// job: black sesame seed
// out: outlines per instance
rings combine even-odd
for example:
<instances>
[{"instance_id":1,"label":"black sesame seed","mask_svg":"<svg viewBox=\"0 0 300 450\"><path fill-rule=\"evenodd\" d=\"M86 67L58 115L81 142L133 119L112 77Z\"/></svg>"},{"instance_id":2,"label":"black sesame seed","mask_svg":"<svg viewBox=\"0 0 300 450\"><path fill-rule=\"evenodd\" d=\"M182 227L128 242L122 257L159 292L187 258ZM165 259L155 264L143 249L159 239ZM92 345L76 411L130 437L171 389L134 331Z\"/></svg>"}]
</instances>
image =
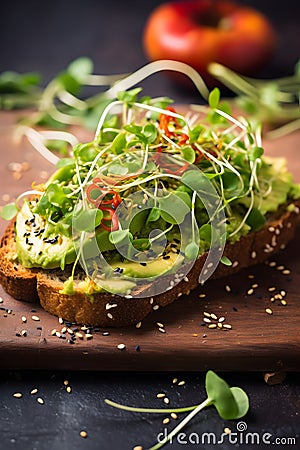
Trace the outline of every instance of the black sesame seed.
<instances>
[{"instance_id":1,"label":"black sesame seed","mask_svg":"<svg viewBox=\"0 0 300 450\"><path fill-rule=\"evenodd\" d=\"M138 353L140 350L140 345L136 345L135 348L135 349Z\"/></svg>"},{"instance_id":2,"label":"black sesame seed","mask_svg":"<svg viewBox=\"0 0 300 450\"><path fill-rule=\"evenodd\" d=\"M201 322L200 326L201 325L202 326L206 326L206 323L205 322Z\"/></svg>"},{"instance_id":3,"label":"black sesame seed","mask_svg":"<svg viewBox=\"0 0 300 450\"><path fill-rule=\"evenodd\" d=\"M238 310L238 308L234 306L232 309L233 309L233 311L237 312Z\"/></svg>"},{"instance_id":4,"label":"black sesame seed","mask_svg":"<svg viewBox=\"0 0 300 450\"><path fill-rule=\"evenodd\" d=\"M168 255L162 257L164 258L162 259L166 260L170 259L170 256Z\"/></svg>"},{"instance_id":5,"label":"black sesame seed","mask_svg":"<svg viewBox=\"0 0 300 450\"><path fill-rule=\"evenodd\" d=\"M141 267L142 266L146 266L148 264L144 262L140 262Z\"/></svg>"}]
</instances>

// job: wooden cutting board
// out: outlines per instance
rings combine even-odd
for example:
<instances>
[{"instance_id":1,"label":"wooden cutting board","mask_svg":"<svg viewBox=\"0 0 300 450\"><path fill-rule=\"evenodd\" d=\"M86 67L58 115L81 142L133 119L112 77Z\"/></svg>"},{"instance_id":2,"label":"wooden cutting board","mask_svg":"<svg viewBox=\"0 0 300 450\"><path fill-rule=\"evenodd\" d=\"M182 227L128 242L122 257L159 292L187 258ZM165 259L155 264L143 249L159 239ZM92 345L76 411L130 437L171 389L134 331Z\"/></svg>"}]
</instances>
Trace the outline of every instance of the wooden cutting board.
<instances>
[{"instance_id":1,"label":"wooden cutting board","mask_svg":"<svg viewBox=\"0 0 300 450\"><path fill-rule=\"evenodd\" d=\"M222 280L207 282L205 286L178 300L164 309L153 312L142 324L140 328L104 329L87 330L75 325L69 327L75 332L81 333L74 344L70 343L70 334L62 329L67 325L59 323L58 319L42 310L39 305L16 301L0 288L0 369L34 369L165 371L227 370L234 371L300 371L300 334L299 325L300 303L300 234L298 228L295 240L284 250L270 259L271 265L264 264L245 270L234 276ZM0 113L0 206L6 203L31 186L32 181L43 182L54 168L48 163L24 140L18 143L14 139L16 113ZM299 151L300 133L294 133L283 139L264 143L268 154L286 157L296 180L300 182L300 166ZM225 318L223 324L231 325L232 329L210 328L203 320L205 311ZM0 229L2 234L6 224L1 220ZM119 349L118 344L124 344L125 348ZM85 337L87 332L92 335L89 339ZM79 138L87 139L83 132ZM272 314L267 314L266 309L271 309ZM26 317L26 322L22 322L22 317Z\"/></svg>"}]
</instances>

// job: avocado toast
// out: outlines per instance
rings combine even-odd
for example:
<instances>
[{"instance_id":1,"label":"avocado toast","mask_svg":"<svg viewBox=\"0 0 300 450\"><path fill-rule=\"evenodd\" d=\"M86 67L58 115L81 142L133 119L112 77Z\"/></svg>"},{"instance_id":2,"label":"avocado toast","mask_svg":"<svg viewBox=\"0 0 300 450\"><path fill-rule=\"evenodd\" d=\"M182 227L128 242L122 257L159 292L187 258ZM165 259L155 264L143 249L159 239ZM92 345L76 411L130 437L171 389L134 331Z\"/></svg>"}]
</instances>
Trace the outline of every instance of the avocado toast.
<instances>
[{"instance_id":1,"label":"avocado toast","mask_svg":"<svg viewBox=\"0 0 300 450\"><path fill-rule=\"evenodd\" d=\"M122 326L138 322L153 310L166 305L195 288L209 277L226 276L252 264L262 262L285 245L293 237L298 218L300 189L293 181L282 158L268 158L263 155L259 130L253 128L245 118L232 118L226 106L216 105L200 114L190 111L184 116L171 107L168 99L138 98L139 90L119 94L118 100L108 105L101 117L93 142L76 145L70 157L59 160L57 170L44 185L27 192L23 203L17 202L19 210L2 238L0 253L0 280L6 290L16 298L29 301L38 299L46 310L69 321L102 326ZM207 259L211 249L221 249L211 271ZM211 211L208 206L214 195L216 200ZM113 115L114 108L122 109Z\"/></svg>"}]
</instances>

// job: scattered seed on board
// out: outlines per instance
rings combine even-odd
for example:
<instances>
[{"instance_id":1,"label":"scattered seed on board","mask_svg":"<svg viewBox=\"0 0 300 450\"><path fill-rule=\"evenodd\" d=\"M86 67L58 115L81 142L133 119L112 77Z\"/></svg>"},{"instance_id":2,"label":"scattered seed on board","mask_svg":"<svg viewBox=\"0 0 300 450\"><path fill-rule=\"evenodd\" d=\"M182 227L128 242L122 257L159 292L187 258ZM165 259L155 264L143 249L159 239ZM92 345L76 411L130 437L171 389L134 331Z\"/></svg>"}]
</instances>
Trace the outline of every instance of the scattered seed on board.
<instances>
[{"instance_id":1,"label":"scattered seed on board","mask_svg":"<svg viewBox=\"0 0 300 450\"><path fill-rule=\"evenodd\" d=\"M26 324L27 320L26 316L22 316L22 317L21 319L24 324L25 322Z\"/></svg>"},{"instance_id":2,"label":"scattered seed on board","mask_svg":"<svg viewBox=\"0 0 300 450\"><path fill-rule=\"evenodd\" d=\"M172 383L175 384L179 381L178 380L177 378L173 378Z\"/></svg>"},{"instance_id":3,"label":"scattered seed on board","mask_svg":"<svg viewBox=\"0 0 300 450\"><path fill-rule=\"evenodd\" d=\"M126 347L126 345L122 343L120 344L118 344L117 347L119 350L124 350Z\"/></svg>"},{"instance_id":4,"label":"scattered seed on board","mask_svg":"<svg viewBox=\"0 0 300 450\"><path fill-rule=\"evenodd\" d=\"M82 430L81 432L80 430L80 436L83 438L87 438L87 436L88 436L86 431Z\"/></svg>"},{"instance_id":5,"label":"scattered seed on board","mask_svg":"<svg viewBox=\"0 0 300 450\"><path fill-rule=\"evenodd\" d=\"M38 389L36 388L35 388L31 390L30 393L32 395L34 395L38 393Z\"/></svg>"},{"instance_id":6,"label":"scattered seed on board","mask_svg":"<svg viewBox=\"0 0 300 450\"><path fill-rule=\"evenodd\" d=\"M72 390L71 386L67 386L66 391L67 393L71 393L72 391Z\"/></svg>"},{"instance_id":7,"label":"scattered seed on board","mask_svg":"<svg viewBox=\"0 0 300 450\"><path fill-rule=\"evenodd\" d=\"M265 312L270 315L274 314L273 313L273 312L270 308L266 308Z\"/></svg>"},{"instance_id":8,"label":"scattered seed on board","mask_svg":"<svg viewBox=\"0 0 300 450\"><path fill-rule=\"evenodd\" d=\"M185 381L181 380L183 381L178 382L178 386L182 386L185 385Z\"/></svg>"},{"instance_id":9,"label":"scattered seed on board","mask_svg":"<svg viewBox=\"0 0 300 450\"><path fill-rule=\"evenodd\" d=\"M159 393L155 396L160 399L161 398L163 398L167 395L164 393Z\"/></svg>"},{"instance_id":10,"label":"scattered seed on board","mask_svg":"<svg viewBox=\"0 0 300 450\"><path fill-rule=\"evenodd\" d=\"M18 392L17 392L12 395L16 398L22 398L23 394Z\"/></svg>"},{"instance_id":11,"label":"scattered seed on board","mask_svg":"<svg viewBox=\"0 0 300 450\"><path fill-rule=\"evenodd\" d=\"M36 321L40 321L40 318L38 316L34 315L32 316L32 320Z\"/></svg>"},{"instance_id":12,"label":"scattered seed on board","mask_svg":"<svg viewBox=\"0 0 300 450\"><path fill-rule=\"evenodd\" d=\"M143 450L143 447L138 445L139 446L136 446L132 449L135 450Z\"/></svg>"},{"instance_id":13,"label":"scattered seed on board","mask_svg":"<svg viewBox=\"0 0 300 450\"><path fill-rule=\"evenodd\" d=\"M175 420L178 418L177 414L173 412L171 414L171 418Z\"/></svg>"},{"instance_id":14,"label":"scattered seed on board","mask_svg":"<svg viewBox=\"0 0 300 450\"><path fill-rule=\"evenodd\" d=\"M163 419L163 424L167 424L171 421L170 420L167 416L167 418Z\"/></svg>"},{"instance_id":15,"label":"scattered seed on board","mask_svg":"<svg viewBox=\"0 0 300 450\"><path fill-rule=\"evenodd\" d=\"M169 398L165 397L163 400L165 404L169 404L170 402Z\"/></svg>"},{"instance_id":16,"label":"scattered seed on board","mask_svg":"<svg viewBox=\"0 0 300 450\"><path fill-rule=\"evenodd\" d=\"M44 404L44 400L40 397L39 397L36 399L38 403L43 405Z\"/></svg>"},{"instance_id":17,"label":"scattered seed on board","mask_svg":"<svg viewBox=\"0 0 300 450\"><path fill-rule=\"evenodd\" d=\"M215 314L211 313L210 316L212 319L217 320L218 320L218 318Z\"/></svg>"}]
</instances>

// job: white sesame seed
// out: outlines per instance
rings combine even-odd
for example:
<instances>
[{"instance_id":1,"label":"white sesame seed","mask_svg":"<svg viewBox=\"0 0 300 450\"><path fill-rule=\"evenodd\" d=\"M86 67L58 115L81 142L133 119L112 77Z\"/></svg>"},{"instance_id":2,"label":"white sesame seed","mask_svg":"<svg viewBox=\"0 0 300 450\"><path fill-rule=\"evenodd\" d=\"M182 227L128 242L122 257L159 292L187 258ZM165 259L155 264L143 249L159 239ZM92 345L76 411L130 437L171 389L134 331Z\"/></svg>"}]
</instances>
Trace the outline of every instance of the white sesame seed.
<instances>
[{"instance_id":1,"label":"white sesame seed","mask_svg":"<svg viewBox=\"0 0 300 450\"><path fill-rule=\"evenodd\" d=\"M173 378L172 383L175 384L179 381L178 380L177 378Z\"/></svg>"},{"instance_id":2,"label":"white sesame seed","mask_svg":"<svg viewBox=\"0 0 300 450\"><path fill-rule=\"evenodd\" d=\"M44 400L40 397L39 397L36 399L39 404L44 404Z\"/></svg>"},{"instance_id":3,"label":"white sesame seed","mask_svg":"<svg viewBox=\"0 0 300 450\"><path fill-rule=\"evenodd\" d=\"M220 323L224 322L225 321L225 317L223 316L219 318L218 321Z\"/></svg>"},{"instance_id":4,"label":"white sesame seed","mask_svg":"<svg viewBox=\"0 0 300 450\"><path fill-rule=\"evenodd\" d=\"M232 326L229 324L223 324L223 328L230 329L232 329Z\"/></svg>"},{"instance_id":5,"label":"white sesame seed","mask_svg":"<svg viewBox=\"0 0 300 450\"><path fill-rule=\"evenodd\" d=\"M274 314L273 313L273 312L270 308L266 308L265 312L270 315Z\"/></svg>"},{"instance_id":6,"label":"white sesame seed","mask_svg":"<svg viewBox=\"0 0 300 450\"><path fill-rule=\"evenodd\" d=\"M114 308L118 306L117 304L113 304L107 303L105 307L107 311L108 310L110 310L108 309Z\"/></svg>"},{"instance_id":7,"label":"white sesame seed","mask_svg":"<svg viewBox=\"0 0 300 450\"><path fill-rule=\"evenodd\" d=\"M206 296L206 294L202 293L203 294L199 294L198 297L201 298L205 298Z\"/></svg>"},{"instance_id":8,"label":"white sesame seed","mask_svg":"<svg viewBox=\"0 0 300 450\"><path fill-rule=\"evenodd\" d=\"M270 292L272 292L276 290L276 287L272 287L274 286L268 288L269 293Z\"/></svg>"},{"instance_id":9,"label":"white sesame seed","mask_svg":"<svg viewBox=\"0 0 300 450\"><path fill-rule=\"evenodd\" d=\"M164 393L159 393L155 396L159 399L163 398L167 395Z\"/></svg>"},{"instance_id":10,"label":"white sesame seed","mask_svg":"<svg viewBox=\"0 0 300 450\"><path fill-rule=\"evenodd\" d=\"M170 402L169 398L165 397L164 396L163 400L165 404L169 404Z\"/></svg>"},{"instance_id":11,"label":"white sesame seed","mask_svg":"<svg viewBox=\"0 0 300 450\"><path fill-rule=\"evenodd\" d=\"M222 328L223 324L222 326L222 323L218 322L217 326L219 327L217 328Z\"/></svg>"},{"instance_id":12,"label":"white sesame seed","mask_svg":"<svg viewBox=\"0 0 300 450\"><path fill-rule=\"evenodd\" d=\"M212 314L210 315L212 319L217 320L218 320L218 318L214 313L210 313Z\"/></svg>"},{"instance_id":13,"label":"white sesame seed","mask_svg":"<svg viewBox=\"0 0 300 450\"><path fill-rule=\"evenodd\" d=\"M167 418L163 419L163 424L167 424L171 421L170 420L167 416Z\"/></svg>"},{"instance_id":14,"label":"white sesame seed","mask_svg":"<svg viewBox=\"0 0 300 450\"><path fill-rule=\"evenodd\" d=\"M64 322L64 321L60 316L58 319L59 324L63 324Z\"/></svg>"},{"instance_id":15,"label":"white sesame seed","mask_svg":"<svg viewBox=\"0 0 300 450\"><path fill-rule=\"evenodd\" d=\"M281 302L282 305L284 306L288 305L287 304L286 300L282 299Z\"/></svg>"},{"instance_id":16,"label":"white sesame seed","mask_svg":"<svg viewBox=\"0 0 300 450\"><path fill-rule=\"evenodd\" d=\"M292 272L288 269L286 269L282 271L282 274L284 275L288 275Z\"/></svg>"},{"instance_id":17,"label":"white sesame seed","mask_svg":"<svg viewBox=\"0 0 300 450\"><path fill-rule=\"evenodd\" d=\"M211 317L210 313L209 313L205 311L204 310L203 315L210 318Z\"/></svg>"},{"instance_id":18,"label":"white sesame seed","mask_svg":"<svg viewBox=\"0 0 300 450\"><path fill-rule=\"evenodd\" d=\"M71 386L67 386L66 391L67 393L71 393L72 391L72 390Z\"/></svg>"},{"instance_id":19,"label":"white sesame seed","mask_svg":"<svg viewBox=\"0 0 300 450\"><path fill-rule=\"evenodd\" d=\"M158 331L162 333L166 333L166 330L163 328L158 328Z\"/></svg>"},{"instance_id":20,"label":"white sesame seed","mask_svg":"<svg viewBox=\"0 0 300 450\"><path fill-rule=\"evenodd\" d=\"M275 267L276 266L276 262L275 261L271 261L270 263L269 261L269 266L271 267Z\"/></svg>"},{"instance_id":21,"label":"white sesame seed","mask_svg":"<svg viewBox=\"0 0 300 450\"><path fill-rule=\"evenodd\" d=\"M111 319L113 319L113 315L111 313L107 313L107 317Z\"/></svg>"},{"instance_id":22,"label":"white sesame seed","mask_svg":"<svg viewBox=\"0 0 300 450\"><path fill-rule=\"evenodd\" d=\"M70 383L69 382L68 380L64 380L63 384L66 386Z\"/></svg>"},{"instance_id":23,"label":"white sesame seed","mask_svg":"<svg viewBox=\"0 0 300 450\"><path fill-rule=\"evenodd\" d=\"M185 282L189 282L189 280L187 276L185 276L184 279Z\"/></svg>"},{"instance_id":24,"label":"white sesame seed","mask_svg":"<svg viewBox=\"0 0 300 450\"><path fill-rule=\"evenodd\" d=\"M34 315L30 318L32 318L32 320L36 321L40 321L40 318L38 316Z\"/></svg>"},{"instance_id":25,"label":"white sesame seed","mask_svg":"<svg viewBox=\"0 0 300 450\"><path fill-rule=\"evenodd\" d=\"M252 251L251 256L252 259L255 259L257 255L255 251Z\"/></svg>"},{"instance_id":26,"label":"white sesame seed","mask_svg":"<svg viewBox=\"0 0 300 450\"><path fill-rule=\"evenodd\" d=\"M24 324L25 322L26 324L27 320L26 316L22 316L22 317L21 319Z\"/></svg>"},{"instance_id":27,"label":"white sesame seed","mask_svg":"<svg viewBox=\"0 0 300 450\"><path fill-rule=\"evenodd\" d=\"M126 347L126 345L122 343L120 344L118 344L117 347L119 350L124 350Z\"/></svg>"},{"instance_id":28,"label":"white sesame seed","mask_svg":"<svg viewBox=\"0 0 300 450\"><path fill-rule=\"evenodd\" d=\"M80 436L83 438L87 438L87 436L88 436L86 431L82 430L81 432L80 430Z\"/></svg>"},{"instance_id":29,"label":"white sesame seed","mask_svg":"<svg viewBox=\"0 0 300 450\"><path fill-rule=\"evenodd\" d=\"M142 325L142 322L140 322L142 321L138 322L135 326L138 330Z\"/></svg>"},{"instance_id":30,"label":"white sesame seed","mask_svg":"<svg viewBox=\"0 0 300 450\"><path fill-rule=\"evenodd\" d=\"M179 382L178 385L178 386L182 386L185 385L185 381L183 380Z\"/></svg>"},{"instance_id":31,"label":"white sesame seed","mask_svg":"<svg viewBox=\"0 0 300 450\"><path fill-rule=\"evenodd\" d=\"M232 263L232 267L234 268L238 266L239 262L237 260Z\"/></svg>"},{"instance_id":32,"label":"white sesame seed","mask_svg":"<svg viewBox=\"0 0 300 450\"><path fill-rule=\"evenodd\" d=\"M231 292L231 287L229 285L225 285L225 289L227 292Z\"/></svg>"},{"instance_id":33,"label":"white sesame seed","mask_svg":"<svg viewBox=\"0 0 300 450\"><path fill-rule=\"evenodd\" d=\"M30 393L32 395L34 395L38 393L38 389L36 388L35 388L31 390Z\"/></svg>"},{"instance_id":34,"label":"white sesame seed","mask_svg":"<svg viewBox=\"0 0 300 450\"><path fill-rule=\"evenodd\" d=\"M177 414L173 412L171 414L171 418L175 420L178 418Z\"/></svg>"},{"instance_id":35,"label":"white sesame seed","mask_svg":"<svg viewBox=\"0 0 300 450\"><path fill-rule=\"evenodd\" d=\"M209 317L204 317L203 320L203 322L207 323L211 323L211 319L207 318Z\"/></svg>"},{"instance_id":36,"label":"white sesame seed","mask_svg":"<svg viewBox=\"0 0 300 450\"><path fill-rule=\"evenodd\" d=\"M156 325L161 328L164 328L164 324L163 324L159 322L157 322Z\"/></svg>"},{"instance_id":37,"label":"white sesame seed","mask_svg":"<svg viewBox=\"0 0 300 450\"><path fill-rule=\"evenodd\" d=\"M23 394L18 392L17 392L12 395L16 398L22 398Z\"/></svg>"},{"instance_id":38,"label":"white sesame seed","mask_svg":"<svg viewBox=\"0 0 300 450\"><path fill-rule=\"evenodd\" d=\"M211 329L218 327L217 326L216 324L210 324L209 323L208 328L212 328Z\"/></svg>"},{"instance_id":39,"label":"white sesame seed","mask_svg":"<svg viewBox=\"0 0 300 450\"><path fill-rule=\"evenodd\" d=\"M158 310L159 309L159 305L154 305L153 308L153 310Z\"/></svg>"},{"instance_id":40,"label":"white sesame seed","mask_svg":"<svg viewBox=\"0 0 300 450\"><path fill-rule=\"evenodd\" d=\"M252 288L247 291L247 295L252 295L254 291Z\"/></svg>"}]
</instances>

